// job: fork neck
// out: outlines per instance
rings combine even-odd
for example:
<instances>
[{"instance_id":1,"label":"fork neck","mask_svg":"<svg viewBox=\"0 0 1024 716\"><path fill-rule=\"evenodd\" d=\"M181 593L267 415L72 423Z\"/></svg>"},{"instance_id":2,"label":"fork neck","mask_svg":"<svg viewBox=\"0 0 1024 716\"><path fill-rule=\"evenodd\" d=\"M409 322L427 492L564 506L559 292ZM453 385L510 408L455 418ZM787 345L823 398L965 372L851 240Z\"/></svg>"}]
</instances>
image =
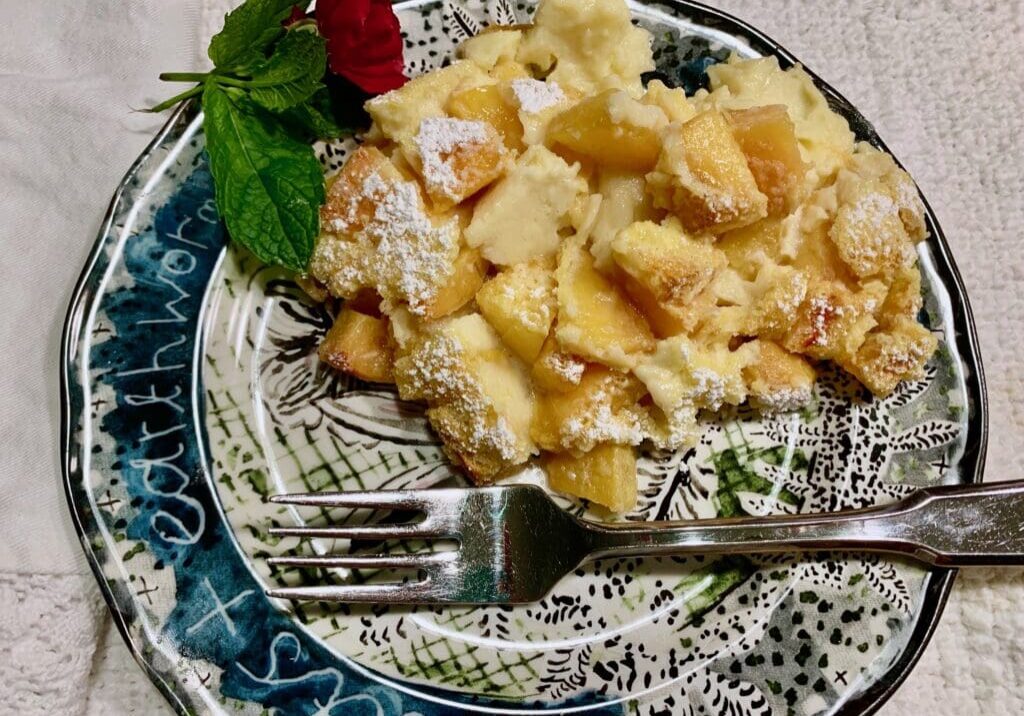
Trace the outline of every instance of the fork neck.
<instances>
[{"instance_id":1,"label":"fork neck","mask_svg":"<svg viewBox=\"0 0 1024 716\"><path fill-rule=\"evenodd\" d=\"M592 536L590 559L617 556L657 555L782 553L798 551L823 551L855 548L858 543L869 545L875 550L905 553L909 551L908 545L888 527L890 521L882 518L895 516L900 509L895 506L829 514L779 515L757 518L703 520L688 522L601 524L591 523L587 524Z\"/></svg>"},{"instance_id":2,"label":"fork neck","mask_svg":"<svg viewBox=\"0 0 1024 716\"><path fill-rule=\"evenodd\" d=\"M591 534L592 558L616 555L767 553L802 551L863 550L905 555L932 565L951 567L995 565L1024 565L1024 529L1020 516L1024 511L1024 481L983 484L952 485L924 488L889 506L844 512L688 522L615 525L587 524Z\"/></svg>"}]
</instances>

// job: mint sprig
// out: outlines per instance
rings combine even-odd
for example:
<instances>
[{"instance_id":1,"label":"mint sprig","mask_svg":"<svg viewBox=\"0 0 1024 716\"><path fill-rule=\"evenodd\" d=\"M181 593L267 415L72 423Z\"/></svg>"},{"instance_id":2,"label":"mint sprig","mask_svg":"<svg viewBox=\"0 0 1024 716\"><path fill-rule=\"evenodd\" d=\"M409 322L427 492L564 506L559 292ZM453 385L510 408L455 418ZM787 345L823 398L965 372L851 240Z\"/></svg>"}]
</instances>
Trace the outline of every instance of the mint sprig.
<instances>
[{"instance_id":1,"label":"mint sprig","mask_svg":"<svg viewBox=\"0 0 1024 716\"><path fill-rule=\"evenodd\" d=\"M196 83L191 88L150 109L159 112L187 98L200 97L204 111L204 130L218 208L232 239L252 251L261 260L297 271L306 270L319 229L319 208L325 198L322 169L309 142L314 139L332 139L352 133L353 127L339 110L347 100L324 86L327 69L326 44L313 23L305 19L284 28L283 22L293 8L294 0L248 0L226 16L223 29L210 41L209 56L216 66L207 73L164 73L160 79Z\"/></svg>"},{"instance_id":2,"label":"mint sprig","mask_svg":"<svg viewBox=\"0 0 1024 716\"><path fill-rule=\"evenodd\" d=\"M249 0L226 15L223 29L212 38L208 51L208 56L216 67L224 71L243 72L257 65L264 59L263 53L283 32L282 23L295 5L295 0Z\"/></svg>"},{"instance_id":3,"label":"mint sprig","mask_svg":"<svg viewBox=\"0 0 1024 716\"><path fill-rule=\"evenodd\" d=\"M235 88L223 87L211 78L207 81L203 96L207 145L218 205L231 237L243 244L263 261L298 271L304 270L311 254L318 229L319 208L324 199L323 171L309 144L292 137L274 117L245 93Z\"/></svg>"},{"instance_id":4,"label":"mint sprig","mask_svg":"<svg viewBox=\"0 0 1024 716\"><path fill-rule=\"evenodd\" d=\"M314 26L304 26L290 31L278 42L270 58L256 67L247 83L250 97L257 103L270 110L283 110L304 103L318 90L324 87L321 80L326 70L326 48L324 39L317 35Z\"/></svg>"}]
</instances>

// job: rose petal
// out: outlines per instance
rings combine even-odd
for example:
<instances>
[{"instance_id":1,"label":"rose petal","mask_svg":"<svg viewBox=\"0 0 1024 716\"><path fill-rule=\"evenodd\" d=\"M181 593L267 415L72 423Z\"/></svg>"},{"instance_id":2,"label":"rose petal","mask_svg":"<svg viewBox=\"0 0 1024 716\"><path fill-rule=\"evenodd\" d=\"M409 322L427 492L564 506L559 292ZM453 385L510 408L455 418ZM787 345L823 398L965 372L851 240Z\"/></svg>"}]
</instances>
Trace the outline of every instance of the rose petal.
<instances>
[{"instance_id":1,"label":"rose petal","mask_svg":"<svg viewBox=\"0 0 1024 716\"><path fill-rule=\"evenodd\" d=\"M346 78L365 91L376 94L397 88L406 81L403 71L403 43L398 19L389 0L319 0L316 13L319 32L326 39L329 64L331 71Z\"/></svg>"}]
</instances>

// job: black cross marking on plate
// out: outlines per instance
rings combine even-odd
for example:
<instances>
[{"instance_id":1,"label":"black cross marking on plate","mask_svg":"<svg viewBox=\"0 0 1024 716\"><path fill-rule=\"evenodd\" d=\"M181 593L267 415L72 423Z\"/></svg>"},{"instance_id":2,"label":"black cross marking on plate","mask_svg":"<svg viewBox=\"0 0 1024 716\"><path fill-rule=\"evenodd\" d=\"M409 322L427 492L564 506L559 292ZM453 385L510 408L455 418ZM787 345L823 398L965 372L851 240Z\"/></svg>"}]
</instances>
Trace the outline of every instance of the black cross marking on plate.
<instances>
[{"instance_id":1,"label":"black cross marking on plate","mask_svg":"<svg viewBox=\"0 0 1024 716\"><path fill-rule=\"evenodd\" d=\"M139 578L143 588L136 592L136 596L144 596L150 606L153 604L150 594L158 590L159 586L148 587L144 577L140 575Z\"/></svg>"},{"instance_id":2,"label":"black cross marking on plate","mask_svg":"<svg viewBox=\"0 0 1024 716\"><path fill-rule=\"evenodd\" d=\"M107 404L107 401L102 399L98 396L92 401L91 406L95 412L98 408Z\"/></svg>"},{"instance_id":3,"label":"black cross marking on plate","mask_svg":"<svg viewBox=\"0 0 1024 716\"><path fill-rule=\"evenodd\" d=\"M836 681L842 683L843 685L847 685L846 675L847 671L836 671Z\"/></svg>"},{"instance_id":4,"label":"black cross marking on plate","mask_svg":"<svg viewBox=\"0 0 1024 716\"><path fill-rule=\"evenodd\" d=\"M944 455L937 461L930 464L937 469L941 473L945 471L951 465L947 461L945 455Z\"/></svg>"},{"instance_id":5,"label":"black cross marking on plate","mask_svg":"<svg viewBox=\"0 0 1024 716\"><path fill-rule=\"evenodd\" d=\"M107 499L102 502L97 503L98 507L110 509L112 512L116 512L118 505L122 503L122 500L113 497L108 489L105 494Z\"/></svg>"}]
</instances>

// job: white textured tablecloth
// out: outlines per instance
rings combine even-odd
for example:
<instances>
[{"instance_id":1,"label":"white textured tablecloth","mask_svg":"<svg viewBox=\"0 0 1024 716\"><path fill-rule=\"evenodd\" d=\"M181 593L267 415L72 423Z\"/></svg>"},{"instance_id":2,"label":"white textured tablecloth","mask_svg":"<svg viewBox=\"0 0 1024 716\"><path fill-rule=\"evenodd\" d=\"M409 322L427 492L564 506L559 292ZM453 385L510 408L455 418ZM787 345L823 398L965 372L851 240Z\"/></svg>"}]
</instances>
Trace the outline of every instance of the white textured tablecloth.
<instances>
[{"instance_id":1,"label":"white textured tablecloth","mask_svg":"<svg viewBox=\"0 0 1024 716\"><path fill-rule=\"evenodd\" d=\"M0 493L0 712L23 714L157 714L169 712L114 631L75 538L64 502L57 457L59 409L57 390L59 337L66 304L114 187L161 121L130 110L166 96L168 88L155 81L158 71L201 68L206 39L230 0L55 0L45 3L0 0L0 226ZM943 225L968 286L981 338L992 414L987 479L1024 477L1024 87L1024 4L1018 0L999 2L852 2L712 0L782 42L860 108L918 181ZM1024 571L962 572L936 635L910 679L883 710L886 715L1024 714Z\"/></svg>"}]
</instances>

